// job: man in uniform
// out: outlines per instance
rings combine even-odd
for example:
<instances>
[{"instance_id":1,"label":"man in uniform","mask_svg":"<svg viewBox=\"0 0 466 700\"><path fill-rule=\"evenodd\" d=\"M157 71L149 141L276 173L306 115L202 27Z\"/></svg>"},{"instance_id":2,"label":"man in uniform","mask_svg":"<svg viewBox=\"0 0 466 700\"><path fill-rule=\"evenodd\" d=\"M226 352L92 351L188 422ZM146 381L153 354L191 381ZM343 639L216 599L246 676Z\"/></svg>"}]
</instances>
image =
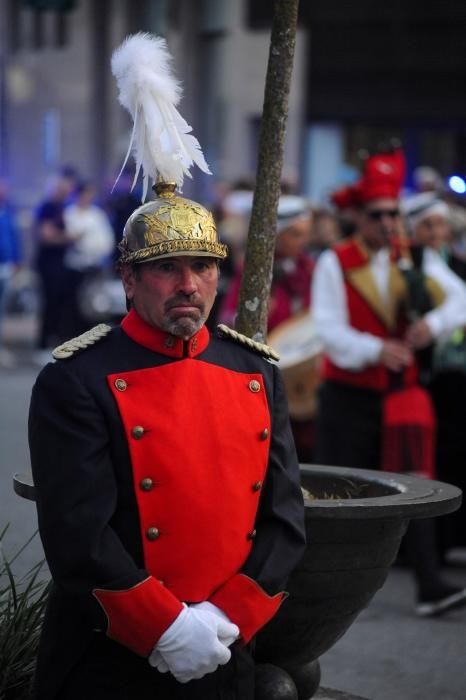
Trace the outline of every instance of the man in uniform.
<instances>
[{"instance_id":1,"label":"man in uniform","mask_svg":"<svg viewBox=\"0 0 466 700\"><path fill-rule=\"evenodd\" d=\"M420 384L420 352L442 334L449 333L466 322L466 288L461 280L452 273L436 252L428 248L418 252L422 258L417 270L415 255L403 240L394 241L400 234L401 222L398 199L404 176L404 160L400 150L372 155L366 162L363 177L346 195L345 201L350 202L356 229L355 235L322 254L317 263L313 278L312 313L316 331L323 341L325 353L316 426L315 461L322 464L394 471L409 471L433 478L435 417L429 397ZM420 521L409 528L407 545L416 576L418 597L416 610L419 615L438 615L451 607L466 604L466 590L449 585L439 573L431 521ZM416 306L416 299L421 299L421 306Z\"/></svg>"},{"instance_id":2,"label":"man in uniform","mask_svg":"<svg viewBox=\"0 0 466 700\"><path fill-rule=\"evenodd\" d=\"M223 327L211 336L204 325L216 296L218 261L226 256L226 247L218 242L212 217L202 206L175 195L172 184L157 185L158 199L137 209L128 221L120 250L121 277L131 309L119 327L99 326L55 349L56 362L44 367L33 390L30 414L30 445L41 536L53 580L37 667L35 697L41 700L94 700L219 699L250 700L253 696L253 666L249 644L258 630L274 615L283 601L286 578L302 556L304 545L303 506L296 455L290 431L284 390L277 367L268 361L271 350Z\"/></svg>"}]
</instances>

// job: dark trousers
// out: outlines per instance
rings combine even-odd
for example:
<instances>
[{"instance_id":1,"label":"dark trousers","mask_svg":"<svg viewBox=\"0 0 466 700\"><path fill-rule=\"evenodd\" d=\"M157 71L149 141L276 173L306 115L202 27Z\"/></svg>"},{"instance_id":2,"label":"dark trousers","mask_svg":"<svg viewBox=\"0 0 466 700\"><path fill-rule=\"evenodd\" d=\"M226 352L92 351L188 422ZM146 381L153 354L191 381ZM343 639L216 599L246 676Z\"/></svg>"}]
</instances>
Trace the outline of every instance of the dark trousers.
<instances>
[{"instance_id":1,"label":"dark trousers","mask_svg":"<svg viewBox=\"0 0 466 700\"><path fill-rule=\"evenodd\" d=\"M466 442L465 438L466 420L466 370L454 369L444 369L435 375L429 387L434 403L437 416L437 445L436 466L439 479L458 486L466 494ZM461 547L466 545L466 497L460 508L455 512L437 519L440 535L442 549L447 550L453 547Z\"/></svg>"},{"instance_id":2,"label":"dark trousers","mask_svg":"<svg viewBox=\"0 0 466 700\"><path fill-rule=\"evenodd\" d=\"M380 469L381 458L382 408L382 395L376 392L347 386L334 382L326 382L320 387L318 397L318 412L316 422L315 449L315 463L324 465L368 469ZM435 527L433 520L419 520L410 522L402 547L415 575L419 597L429 599L442 586Z\"/></svg>"},{"instance_id":3,"label":"dark trousers","mask_svg":"<svg viewBox=\"0 0 466 700\"><path fill-rule=\"evenodd\" d=\"M229 663L201 679L184 684L178 683L170 673L161 674L150 666L147 660L135 655L122 646L100 634L96 634L92 644L71 673L62 692L57 696L57 700L253 700L254 692L254 664L249 650L236 644L232 648L232 657Z\"/></svg>"},{"instance_id":4,"label":"dark trousers","mask_svg":"<svg viewBox=\"0 0 466 700\"><path fill-rule=\"evenodd\" d=\"M318 390L318 408L315 426L315 437L314 460L316 464L366 469L379 469L381 457L382 402L380 393L363 389L357 389L333 382L325 382Z\"/></svg>"},{"instance_id":5,"label":"dark trousers","mask_svg":"<svg viewBox=\"0 0 466 700\"><path fill-rule=\"evenodd\" d=\"M38 273L41 279L42 295L42 303L38 343L38 347L42 349L53 346L65 340L64 326L66 317L66 308L65 304L66 292L66 273L65 269L60 261L52 260L52 263L42 262L38 268Z\"/></svg>"},{"instance_id":6,"label":"dark trousers","mask_svg":"<svg viewBox=\"0 0 466 700\"><path fill-rule=\"evenodd\" d=\"M67 270L66 274L65 295L65 305L67 312L64 327L64 333L66 338L71 338L81 334L90 328L89 327L93 324L83 316L80 305L80 298L86 277L85 272L66 268Z\"/></svg>"}]
</instances>

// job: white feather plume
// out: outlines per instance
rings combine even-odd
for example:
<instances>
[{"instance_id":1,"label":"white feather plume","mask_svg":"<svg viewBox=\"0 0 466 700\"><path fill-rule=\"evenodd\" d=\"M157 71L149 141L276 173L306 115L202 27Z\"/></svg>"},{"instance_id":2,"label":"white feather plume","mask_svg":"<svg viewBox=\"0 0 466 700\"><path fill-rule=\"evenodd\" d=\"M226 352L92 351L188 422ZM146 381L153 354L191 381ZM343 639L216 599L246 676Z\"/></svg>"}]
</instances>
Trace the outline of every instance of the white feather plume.
<instances>
[{"instance_id":1,"label":"white feather plume","mask_svg":"<svg viewBox=\"0 0 466 700\"><path fill-rule=\"evenodd\" d=\"M181 190L185 174L191 178L190 169L194 163L204 172L211 174L198 141L191 133L192 129L176 109L181 97L182 88L171 72L171 57L167 49L165 40L147 33L139 33L126 38L122 45L113 52L111 63L112 71L116 79L119 90L119 101L129 112L133 120L133 128L127 153L118 180L133 149L136 169L133 187L137 180L141 167L143 171L143 202L146 195L150 177L154 182L159 174L166 180L174 180Z\"/></svg>"}]
</instances>

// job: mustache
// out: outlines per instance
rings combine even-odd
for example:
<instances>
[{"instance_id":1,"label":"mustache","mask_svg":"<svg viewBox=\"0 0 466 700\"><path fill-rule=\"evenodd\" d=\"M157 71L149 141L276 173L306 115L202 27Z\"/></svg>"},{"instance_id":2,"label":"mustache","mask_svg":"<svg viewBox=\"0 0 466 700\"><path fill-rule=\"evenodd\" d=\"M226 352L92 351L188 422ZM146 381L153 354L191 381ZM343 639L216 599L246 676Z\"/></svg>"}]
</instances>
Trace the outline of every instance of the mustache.
<instances>
[{"instance_id":1,"label":"mustache","mask_svg":"<svg viewBox=\"0 0 466 700\"><path fill-rule=\"evenodd\" d=\"M201 299L195 294L188 296L182 295L176 296L166 302L165 306L165 310L168 311L175 307L185 306L194 307L198 308L202 310L204 306Z\"/></svg>"}]
</instances>

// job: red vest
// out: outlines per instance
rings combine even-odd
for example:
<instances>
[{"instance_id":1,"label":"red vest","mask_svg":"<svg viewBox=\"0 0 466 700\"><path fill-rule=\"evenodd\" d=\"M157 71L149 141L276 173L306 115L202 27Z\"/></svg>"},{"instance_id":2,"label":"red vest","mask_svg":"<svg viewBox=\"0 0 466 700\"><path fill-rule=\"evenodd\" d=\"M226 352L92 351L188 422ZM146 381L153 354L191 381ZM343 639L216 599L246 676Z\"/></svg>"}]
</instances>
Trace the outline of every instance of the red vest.
<instances>
[{"instance_id":1,"label":"red vest","mask_svg":"<svg viewBox=\"0 0 466 700\"><path fill-rule=\"evenodd\" d=\"M392 261L389 276L390 297L388 304L384 304L380 298L370 269L369 258L363 247L355 238L340 244L334 248L343 272L349 321L350 326L359 331L368 333L381 339L402 337L405 325L403 308L406 301L407 291L404 280L396 265ZM343 369L334 364L329 357L325 356L322 370L323 378L354 386L384 392L390 387L390 375L387 369L381 364L372 365L360 370ZM417 367L411 366L404 372L403 385L411 385L417 381Z\"/></svg>"}]
</instances>

